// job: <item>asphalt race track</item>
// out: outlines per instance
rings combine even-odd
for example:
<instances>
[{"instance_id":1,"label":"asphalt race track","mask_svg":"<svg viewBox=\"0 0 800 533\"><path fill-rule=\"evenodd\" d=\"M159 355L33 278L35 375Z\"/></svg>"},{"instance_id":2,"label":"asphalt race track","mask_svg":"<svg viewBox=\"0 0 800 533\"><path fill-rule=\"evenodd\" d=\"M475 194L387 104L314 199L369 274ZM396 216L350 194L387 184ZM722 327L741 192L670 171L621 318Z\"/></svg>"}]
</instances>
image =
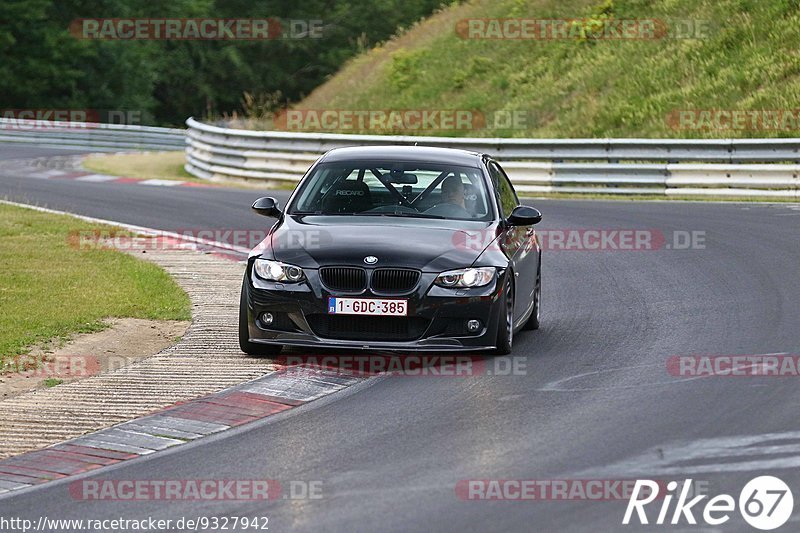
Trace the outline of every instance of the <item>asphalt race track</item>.
<instances>
[{"instance_id":1,"label":"asphalt race track","mask_svg":"<svg viewBox=\"0 0 800 533\"><path fill-rule=\"evenodd\" d=\"M712 494L738 494L747 481L759 475L775 474L794 488L795 502L800 498L800 377L675 377L666 368L671 355L800 354L800 206L787 204L654 203L544 200L527 202L544 212L543 230L647 230L667 239L659 250L545 250L542 330L517 334L513 355L525 368L513 375L391 377L369 380L362 385L261 422L93 474L92 479L264 479L322 481L323 498L267 502L75 501L62 481L0 499L1 515L33 518L171 518L209 516L268 516L271 531L638 531L643 526L621 526L627 501L490 501L461 499L455 490L459 480L612 480L641 478L702 481ZM183 187L171 188L35 179L9 174L0 161L0 198L161 229L192 228L264 229L268 221L251 213L248 207L261 191ZM699 232L705 240L692 249L675 249L674 233ZM25 147L24 153L0 147L2 159L54 153ZM723 531L754 531L735 512ZM800 530L798 512L784 530ZM685 530L702 530L682 523Z\"/></svg>"}]
</instances>

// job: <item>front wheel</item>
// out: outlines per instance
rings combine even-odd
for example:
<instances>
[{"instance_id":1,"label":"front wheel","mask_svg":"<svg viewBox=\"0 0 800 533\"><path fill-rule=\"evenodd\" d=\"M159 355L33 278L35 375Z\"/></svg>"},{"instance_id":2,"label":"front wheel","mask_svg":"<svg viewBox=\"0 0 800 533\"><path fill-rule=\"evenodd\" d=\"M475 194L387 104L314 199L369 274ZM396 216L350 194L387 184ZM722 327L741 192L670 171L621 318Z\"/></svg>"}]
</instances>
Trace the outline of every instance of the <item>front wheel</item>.
<instances>
[{"instance_id":1,"label":"front wheel","mask_svg":"<svg viewBox=\"0 0 800 533\"><path fill-rule=\"evenodd\" d=\"M501 304L501 309L498 320L498 327L495 353L498 355L507 355L511 353L513 342L513 326L514 306L513 285L511 279L513 273L509 271L502 291L504 295Z\"/></svg>"},{"instance_id":2,"label":"front wheel","mask_svg":"<svg viewBox=\"0 0 800 533\"><path fill-rule=\"evenodd\" d=\"M249 355L260 356L276 356L281 352L282 346L265 344L254 343L249 340L248 313L246 291L247 278L245 276L240 297L238 333L240 347L243 352Z\"/></svg>"}]
</instances>

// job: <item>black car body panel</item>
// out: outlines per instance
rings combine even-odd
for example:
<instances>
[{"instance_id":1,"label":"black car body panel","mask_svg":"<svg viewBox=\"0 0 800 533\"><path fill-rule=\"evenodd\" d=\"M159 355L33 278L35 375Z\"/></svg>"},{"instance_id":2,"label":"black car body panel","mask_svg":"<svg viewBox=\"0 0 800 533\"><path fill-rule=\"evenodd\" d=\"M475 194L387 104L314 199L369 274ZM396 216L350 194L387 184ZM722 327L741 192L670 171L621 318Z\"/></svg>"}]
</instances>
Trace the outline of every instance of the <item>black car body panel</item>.
<instances>
[{"instance_id":1,"label":"black car body panel","mask_svg":"<svg viewBox=\"0 0 800 533\"><path fill-rule=\"evenodd\" d=\"M483 250L459 245L471 238L467 228L482 235L492 226L486 223L420 219L405 219L398 221L380 221L379 231L376 231L376 219L369 217L346 217L304 216L288 215L271 235L271 246L275 260L298 265L303 268L316 268L327 265L346 265L354 262L363 264L363 258L370 255L378 257L380 265L399 265L428 272L455 269L471 265ZM397 246L404 242L413 242L414 246Z\"/></svg>"}]
</instances>

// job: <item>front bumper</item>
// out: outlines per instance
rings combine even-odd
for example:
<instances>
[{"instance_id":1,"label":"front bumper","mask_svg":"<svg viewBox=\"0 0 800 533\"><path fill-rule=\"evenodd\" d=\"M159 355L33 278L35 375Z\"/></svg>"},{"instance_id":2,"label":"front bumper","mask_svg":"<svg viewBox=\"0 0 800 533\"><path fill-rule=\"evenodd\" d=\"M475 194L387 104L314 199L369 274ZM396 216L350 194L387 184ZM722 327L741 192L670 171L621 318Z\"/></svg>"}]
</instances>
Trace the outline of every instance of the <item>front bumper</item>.
<instances>
[{"instance_id":1,"label":"front bumper","mask_svg":"<svg viewBox=\"0 0 800 533\"><path fill-rule=\"evenodd\" d=\"M475 289L447 289L432 285L437 273L423 273L415 290L407 294L391 296L373 293L368 289L358 294L333 292L324 287L315 270L305 270L306 280L296 284L284 284L265 281L253 275L251 260L245 278L247 294L248 329L251 342L299 347L304 347L382 350L406 352L456 352L489 350L495 348L502 287L506 270L499 270L496 279L487 286ZM374 317L327 314L327 302L330 297L407 299L409 304L409 315L405 317ZM481 320L482 328L471 334L466 327L467 320ZM272 325L265 325L260 318L264 312L272 313L274 318Z\"/></svg>"}]
</instances>

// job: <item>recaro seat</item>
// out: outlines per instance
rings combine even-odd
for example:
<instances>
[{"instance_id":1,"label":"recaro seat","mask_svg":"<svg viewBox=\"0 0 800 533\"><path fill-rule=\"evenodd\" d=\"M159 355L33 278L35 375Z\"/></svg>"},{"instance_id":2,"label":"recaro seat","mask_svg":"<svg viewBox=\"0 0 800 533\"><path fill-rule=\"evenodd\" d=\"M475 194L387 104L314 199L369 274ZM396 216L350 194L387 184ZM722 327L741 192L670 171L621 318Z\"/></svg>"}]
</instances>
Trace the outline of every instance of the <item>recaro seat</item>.
<instances>
[{"instance_id":1,"label":"recaro seat","mask_svg":"<svg viewBox=\"0 0 800 533\"><path fill-rule=\"evenodd\" d=\"M373 205L369 188L366 183L359 181L344 181L335 185L331 190L327 192L323 201L323 213L358 213L371 209Z\"/></svg>"}]
</instances>

